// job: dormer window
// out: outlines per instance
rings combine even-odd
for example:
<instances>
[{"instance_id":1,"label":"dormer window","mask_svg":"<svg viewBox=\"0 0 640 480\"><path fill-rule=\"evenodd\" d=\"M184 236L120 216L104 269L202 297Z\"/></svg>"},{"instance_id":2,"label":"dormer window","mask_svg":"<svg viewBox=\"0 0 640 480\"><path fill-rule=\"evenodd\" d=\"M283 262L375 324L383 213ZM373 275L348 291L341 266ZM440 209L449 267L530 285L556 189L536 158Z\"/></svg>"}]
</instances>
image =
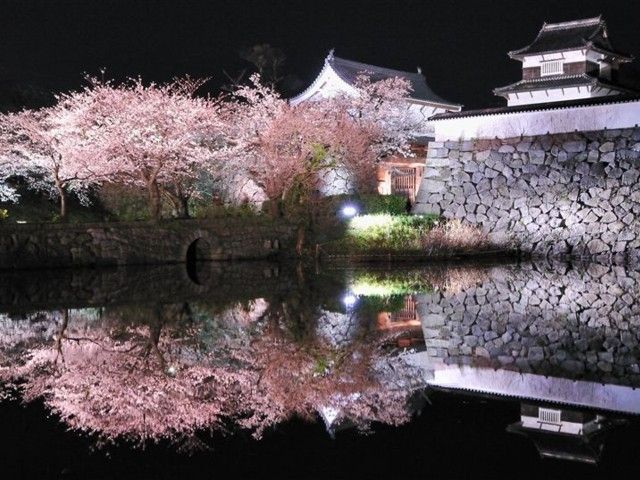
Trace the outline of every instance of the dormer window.
<instances>
[{"instance_id":1,"label":"dormer window","mask_svg":"<svg viewBox=\"0 0 640 480\"><path fill-rule=\"evenodd\" d=\"M563 65L561 61L550 61L541 64L541 75L544 76L551 75L555 75L563 73Z\"/></svg>"}]
</instances>

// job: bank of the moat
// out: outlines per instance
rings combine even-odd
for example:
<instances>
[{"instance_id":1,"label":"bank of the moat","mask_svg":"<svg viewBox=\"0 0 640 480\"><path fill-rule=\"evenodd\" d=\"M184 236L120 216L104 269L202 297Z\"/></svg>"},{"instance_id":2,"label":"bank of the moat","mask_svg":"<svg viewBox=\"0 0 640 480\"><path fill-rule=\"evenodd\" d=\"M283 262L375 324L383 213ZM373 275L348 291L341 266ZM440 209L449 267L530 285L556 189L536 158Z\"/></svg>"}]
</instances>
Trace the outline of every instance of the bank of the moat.
<instances>
[{"instance_id":1,"label":"bank of the moat","mask_svg":"<svg viewBox=\"0 0 640 480\"><path fill-rule=\"evenodd\" d=\"M211 220L177 220L158 222L135 222L80 224L36 224L4 225L0 227L0 268L8 269L83 266L102 266L179 263L189 260L242 260L274 257L293 250L295 234L295 227L285 222L259 218L246 219L230 218Z\"/></svg>"}]
</instances>

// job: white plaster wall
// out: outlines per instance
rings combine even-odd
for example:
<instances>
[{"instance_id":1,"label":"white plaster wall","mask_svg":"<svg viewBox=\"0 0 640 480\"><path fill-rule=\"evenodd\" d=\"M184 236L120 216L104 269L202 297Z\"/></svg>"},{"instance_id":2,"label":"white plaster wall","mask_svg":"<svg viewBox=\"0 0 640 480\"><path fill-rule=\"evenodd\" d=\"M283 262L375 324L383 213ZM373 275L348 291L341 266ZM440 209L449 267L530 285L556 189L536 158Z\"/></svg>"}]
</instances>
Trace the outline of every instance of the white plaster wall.
<instances>
[{"instance_id":1,"label":"white plaster wall","mask_svg":"<svg viewBox=\"0 0 640 480\"><path fill-rule=\"evenodd\" d=\"M572 132L630 128L640 124L640 100L621 103L558 109L553 109L552 105L546 110L488 115L481 115L451 119L435 120L431 122L435 128L435 141L503 138Z\"/></svg>"},{"instance_id":2,"label":"white plaster wall","mask_svg":"<svg viewBox=\"0 0 640 480\"><path fill-rule=\"evenodd\" d=\"M538 67L545 63L555 60L559 60L565 63L570 63L584 61L586 57L586 50L575 50L573 51L561 52L549 54L527 56L523 58L523 67L527 68L532 67Z\"/></svg>"},{"instance_id":3,"label":"white plaster wall","mask_svg":"<svg viewBox=\"0 0 640 480\"><path fill-rule=\"evenodd\" d=\"M353 87L341 79L330 66L327 62L315 81L304 91L290 100L291 105L296 105L305 101L313 99L331 98L339 94L358 95L357 89Z\"/></svg>"}]
</instances>

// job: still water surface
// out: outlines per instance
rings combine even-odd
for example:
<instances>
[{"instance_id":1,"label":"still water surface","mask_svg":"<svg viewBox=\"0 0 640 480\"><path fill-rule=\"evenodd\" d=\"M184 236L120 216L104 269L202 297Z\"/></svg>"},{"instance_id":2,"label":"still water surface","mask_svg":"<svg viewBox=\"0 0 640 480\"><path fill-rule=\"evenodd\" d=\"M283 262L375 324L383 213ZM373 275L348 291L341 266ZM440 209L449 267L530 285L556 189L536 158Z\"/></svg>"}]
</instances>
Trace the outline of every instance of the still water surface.
<instances>
[{"instance_id":1,"label":"still water surface","mask_svg":"<svg viewBox=\"0 0 640 480\"><path fill-rule=\"evenodd\" d=\"M598 476L623 470L640 446L640 345L640 272L628 267L553 263L474 263L392 268L305 268L288 265L250 262L231 264L203 263L187 270L180 265L118 270L50 271L2 275L0 282L0 413L5 471L12 477L123 478L230 475L242 476L323 477L435 476L570 475Z\"/></svg>"}]
</instances>

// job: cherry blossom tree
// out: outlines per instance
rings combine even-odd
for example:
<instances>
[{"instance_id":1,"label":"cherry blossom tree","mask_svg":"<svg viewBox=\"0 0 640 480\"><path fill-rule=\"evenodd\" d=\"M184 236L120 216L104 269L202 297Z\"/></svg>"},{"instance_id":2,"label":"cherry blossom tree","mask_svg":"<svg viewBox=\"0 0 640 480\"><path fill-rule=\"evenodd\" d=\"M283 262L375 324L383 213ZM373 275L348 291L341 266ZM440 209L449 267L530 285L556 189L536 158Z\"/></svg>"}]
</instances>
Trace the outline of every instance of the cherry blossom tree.
<instances>
[{"instance_id":1,"label":"cherry blossom tree","mask_svg":"<svg viewBox=\"0 0 640 480\"><path fill-rule=\"evenodd\" d=\"M408 153L408 143L417 126L407 107L408 83L402 79L390 79L371 83L364 74L358 81L360 94L356 96L340 95L333 98L291 105L271 88L260 83L260 76L253 75L251 84L237 89L232 101L226 105L230 128L229 137L235 144L234 158L265 191L270 200L284 199L295 188L308 191L317 187L320 172L341 168L346 170L353 176L357 189L371 189L375 184L374 166L381 158L394 152Z\"/></svg>"},{"instance_id":2,"label":"cherry blossom tree","mask_svg":"<svg viewBox=\"0 0 640 480\"><path fill-rule=\"evenodd\" d=\"M17 202L19 198L19 195L15 187L10 184L11 178L18 176L13 162L6 158L4 159L0 159L0 202Z\"/></svg>"},{"instance_id":3,"label":"cherry blossom tree","mask_svg":"<svg viewBox=\"0 0 640 480\"><path fill-rule=\"evenodd\" d=\"M68 214L67 197L70 192L75 193L83 203L88 203L87 190L104 180L110 173L110 166L97 158L93 143L89 141L91 125L84 125L79 121L86 112L93 99L88 90L57 97L58 103L54 106L32 111L28 110L0 116L0 166L1 176L27 176L29 188L44 191L60 199L60 218L64 220Z\"/></svg>"},{"instance_id":4,"label":"cherry blossom tree","mask_svg":"<svg viewBox=\"0 0 640 480\"><path fill-rule=\"evenodd\" d=\"M397 384L394 371L385 371L380 365L387 363L380 339L363 337L341 347L332 346L317 337L294 341L288 333L278 307L265 310L264 301L256 301L248 307L233 306L234 314L225 316L226 320L239 323L227 326L227 333L217 336L214 344L203 343L201 323L182 330L164 318L161 307L144 311L151 314L147 324L133 323L127 318L84 321L66 311L55 317L59 325L49 342L40 342L25 350L20 357L0 364L0 378L14 382L26 401L40 399L72 429L92 433L107 441L127 439L137 442L166 438L179 441L202 429L224 429L227 424L249 429L257 439L269 428L293 417L315 420L327 408L339 410L344 417L363 430L374 420L396 425L408 421L411 415L407 400L413 389ZM230 341L228 333L233 331L245 332L232 334L237 339ZM415 372L408 372L407 378L415 377Z\"/></svg>"},{"instance_id":5,"label":"cherry blossom tree","mask_svg":"<svg viewBox=\"0 0 640 480\"><path fill-rule=\"evenodd\" d=\"M222 135L223 130L217 102L207 98L196 97L194 93L206 80L193 80L187 77L162 85L152 83L147 85L139 79L120 85L92 80L91 89L97 100L85 118L85 123L98 126L91 141L102 160L113 166L115 182L147 189L151 216L156 220L161 214L161 194L166 194L180 211L182 217L188 215L188 199L197 194L196 181L202 172L215 175L217 171L217 161L226 147Z\"/></svg>"}]
</instances>

